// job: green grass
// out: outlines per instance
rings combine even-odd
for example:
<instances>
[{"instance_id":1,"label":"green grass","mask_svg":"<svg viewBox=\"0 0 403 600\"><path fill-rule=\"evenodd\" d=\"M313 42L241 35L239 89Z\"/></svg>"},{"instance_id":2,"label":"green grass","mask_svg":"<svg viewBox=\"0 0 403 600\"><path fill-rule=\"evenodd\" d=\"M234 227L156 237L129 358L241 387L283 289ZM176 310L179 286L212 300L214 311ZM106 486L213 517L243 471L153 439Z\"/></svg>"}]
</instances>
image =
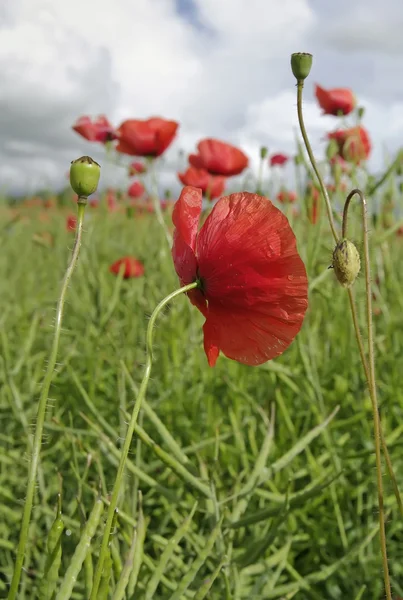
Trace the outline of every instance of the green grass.
<instances>
[{"instance_id":1,"label":"green grass","mask_svg":"<svg viewBox=\"0 0 403 600\"><path fill-rule=\"evenodd\" d=\"M221 358L214 369L209 368L202 347L202 315L180 296L158 320L155 336L155 356L145 410L141 413L138 430L133 443L119 506L120 510L111 548L111 591L115 588L131 546L138 518L145 529L143 556L141 534L134 543L134 574L138 572L136 594L121 597L145 599L157 582L155 600L183 598L250 599L380 600L383 586L378 534L377 503L371 406L351 324L347 297L330 270L318 281L331 262L332 242L324 220L321 239L318 225L312 226L302 217L293 221L300 252L307 264L311 285L310 306L302 331L282 357L255 369ZM84 240L78 266L69 288L56 374L51 389L26 566L18 599L36 598L45 566L47 536L56 515L57 495L61 490L64 523L59 585L71 562L84 517L89 516L99 491L105 500L113 485L121 442L145 362L145 331L152 309L179 285L164 237L152 215L138 220L87 210ZM0 597L5 597L12 573L26 483L28 457L40 386L52 336L56 301L73 239L65 230L64 214L55 211L51 224L41 224L32 210L33 219L6 226L6 217L1 221L0 293ZM372 231L372 274L381 280L375 304L381 313L375 317L377 371L381 414L398 482L402 481L403 350L402 239L392 236L382 244L375 244L378 232ZM403 526L390 483L386 481L387 538L393 591L403 596ZM108 265L125 254L134 254L145 263L146 277L122 282L108 272ZM48 229L55 235L54 248L41 247L31 239L34 233ZM71 598L84 599L89 556L79 576ZM363 277L356 284L360 316L364 319ZM102 519L92 542L92 558L97 556L102 530ZM351 213L352 233L359 240L358 208ZM340 409L327 426L319 427L338 405ZM189 578L187 590L175 596L175 589ZM142 490L142 519L137 491ZM210 499L200 490L208 488Z\"/></svg>"}]
</instances>

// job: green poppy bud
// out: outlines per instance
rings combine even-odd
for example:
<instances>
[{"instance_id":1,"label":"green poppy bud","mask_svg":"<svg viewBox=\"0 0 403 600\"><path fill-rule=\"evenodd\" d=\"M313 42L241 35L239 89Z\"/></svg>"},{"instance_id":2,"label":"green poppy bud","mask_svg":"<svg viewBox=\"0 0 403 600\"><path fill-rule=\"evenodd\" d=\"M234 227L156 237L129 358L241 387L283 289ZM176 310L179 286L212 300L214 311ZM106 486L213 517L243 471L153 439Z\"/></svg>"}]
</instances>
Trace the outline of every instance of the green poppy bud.
<instances>
[{"instance_id":1,"label":"green poppy bud","mask_svg":"<svg viewBox=\"0 0 403 600\"><path fill-rule=\"evenodd\" d=\"M298 82L307 78L310 72L312 65L313 56L309 53L293 53L291 56L291 65L292 71Z\"/></svg>"},{"instance_id":2,"label":"green poppy bud","mask_svg":"<svg viewBox=\"0 0 403 600\"><path fill-rule=\"evenodd\" d=\"M357 109L357 113L359 121L360 119L361 121L365 113L365 108L361 106L360 105Z\"/></svg>"},{"instance_id":3,"label":"green poppy bud","mask_svg":"<svg viewBox=\"0 0 403 600\"><path fill-rule=\"evenodd\" d=\"M98 183L100 178L100 165L88 156L84 156L71 162L70 173L70 184L74 192L81 198L86 198L97 190Z\"/></svg>"},{"instance_id":4,"label":"green poppy bud","mask_svg":"<svg viewBox=\"0 0 403 600\"><path fill-rule=\"evenodd\" d=\"M339 241L333 253L333 259L332 266L338 280L344 288L352 286L356 279L360 270L360 258L359 253L355 245L348 239L345 238Z\"/></svg>"},{"instance_id":5,"label":"green poppy bud","mask_svg":"<svg viewBox=\"0 0 403 600\"><path fill-rule=\"evenodd\" d=\"M268 153L268 148L264 146L263 145L260 149L260 156L261 160L263 160L267 157Z\"/></svg>"}]
</instances>

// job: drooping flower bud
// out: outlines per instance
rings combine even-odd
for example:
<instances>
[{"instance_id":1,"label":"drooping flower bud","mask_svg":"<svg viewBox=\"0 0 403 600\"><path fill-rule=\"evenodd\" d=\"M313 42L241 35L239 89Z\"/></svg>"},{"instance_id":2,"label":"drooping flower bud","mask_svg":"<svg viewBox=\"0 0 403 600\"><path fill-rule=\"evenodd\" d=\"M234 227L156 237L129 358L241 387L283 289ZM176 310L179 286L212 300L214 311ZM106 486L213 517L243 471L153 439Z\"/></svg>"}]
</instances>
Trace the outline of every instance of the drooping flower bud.
<instances>
[{"instance_id":1,"label":"drooping flower bud","mask_svg":"<svg viewBox=\"0 0 403 600\"><path fill-rule=\"evenodd\" d=\"M292 71L298 82L307 78L310 72L312 65L313 56L309 53L293 53L291 56L291 65Z\"/></svg>"},{"instance_id":2,"label":"drooping flower bud","mask_svg":"<svg viewBox=\"0 0 403 600\"><path fill-rule=\"evenodd\" d=\"M333 259L332 266L338 280L343 287L350 287L355 281L359 273L361 264L359 253L354 243L345 238L339 241L333 253Z\"/></svg>"},{"instance_id":3,"label":"drooping flower bud","mask_svg":"<svg viewBox=\"0 0 403 600\"><path fill-rule=\"evenodd\" d=\"M100 165L89 156L84 156L72 161L70 169L70 184L74 192L81 198L86 198L97 190L98 183L100 178Z\"/></svg>"}]
</instances>

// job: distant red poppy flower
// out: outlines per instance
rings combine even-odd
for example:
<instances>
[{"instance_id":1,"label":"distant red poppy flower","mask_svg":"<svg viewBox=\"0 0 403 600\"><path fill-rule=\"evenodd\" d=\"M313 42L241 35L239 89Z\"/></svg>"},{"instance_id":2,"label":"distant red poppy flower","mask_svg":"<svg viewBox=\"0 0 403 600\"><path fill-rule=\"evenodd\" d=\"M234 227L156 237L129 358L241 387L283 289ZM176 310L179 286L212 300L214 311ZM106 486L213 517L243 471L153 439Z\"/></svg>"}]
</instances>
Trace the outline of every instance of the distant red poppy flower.
<instances>
[{"instance_id":1,"label":"distant red poppy flower","mask_svg":"<svg viewBox=\"0 0 403 600\"><path fill-rule=\"evenodd\" d=\"M199 287L188 293L189 299L199 309L206 319L203 327L205 352L210 366L214 366L220 351L229 358L248 365L261 364L281 354L289 345L300 330L307 307L307 277L304 265L297 251L295 237L286 217L268 199L249 192L236 193L219 199L199 231L198 227L202 205L202 189L186 186L175 205L172 218L175 227L172 254L175 268L183 286L199 280Z\"/></svg>"},{"instance_id":2,"label":"distant red poppy flower","mask_svg":"<svg viewBox=\"0 0 403 600\"><path fill-rule=\"evenodd\" d=\"M296 192L287 190L286 189L282 189L277 195L277 199L279 203L285 204L292 203L296 202L297 198L297 196Z\"/></svg>"},{"instance_id":3,"label":"distant red poppy flower","mask_svg":"<svg viewBox=\"0 0 403 600\"><path fill-rule=\"evenodd\" d=\"M147 169L146 168L146 167L142 162L138 161L133 161L129 166L129 176L131 177L136 175L145 173Z\"/></svg>"},{"instance_id":4,"label":"distant red poppy flower","mask_svg":"<svg viewBox=\"0 0 403 600\"><path fill-rule=\"evenodd\" d=\"M117 137L116 131L104 115L101 115L93 120L88 116L81 116L72 127L73 130L86 139L90 141L95 141L103 143L116 139Z\"/></svg>"},{"instance_id":5,"label":"distant red poppy flower","mask_svg":"<svg viewBox=\"0 0 403 600\"><path fill-rule=\"evenodd\" d=\"M368 158L371 150L371 143L368 133L365 128L361 126L355 127L343 130L337 130L328 134L328 139L334 139L337 143L339 147L339 153L342 158L347 161L358 163Z\"/></svg>"},{"instance_id":6,"label":"distant red poppy flower","mask_svg":"<svg viewBox=\"0 0 403 600\"><path fill-rule=\"evenodd\" d=\"M306 189L307 203L306 202L307 214L308 218L311 224L316 224L319 218L320 210L320 199L321 195L319 190L316 186L309 182Z\"/></svg>"},{"instance_id":7,"label":"distant red poppy flower","mask_svg":"<svg viewBox=\"0 0 403 600\"><path fill-rule=\"evenodd\" d=\"M66 219L66 229L69 231L75 231L76 229L77 223L77 219L75 215L68 215Z\"/></svg>"},{"instance_id":8,"label":"distant red poppy flower","mask_svg":"<svg viewBox=\"0 0 403 600\"><path fill-rule=\"evenodd\" d=\"M403 237L403 226L400 226L397 231L396 233L398 237Z\"/></svg>"},{"instance_id":9,"label":"distant red poppy flower","mask_svg":"<svg viewBox=\"0 0 403 600\"><path fill-rule=\"evenodd\" d=\"M203 168L215 175L232 176L240 174L248 165L248 157L238 148L227 143L212 138L208 138L199 142L197 146L198 154L190 154L189 159L190 165L198 169Z\"/></svg>"},{"instance_id":10,"label":"distant red poppy flower","mask_svg":"<svg viewBox=\"0 0 403 600\"><path fill-rule=\"evenodd\" d=\"M158 157L165 151L172 142L176 134L179 124L175 121L171 121L156 117L145 120L127 120L122 123L118 129L118 137L119 141L116 150L122 153L134 156L149 156Z\"/></svg>"},{"instance_id":11,"label":"distant red poppy flower","mask_svg":"<svg viewBox=\"0 0 403 600\"><path fill-rule=\"evenodd\" d=\"M178 173L178 177L182 184L185 185L197 187L202 189L203 194L212 200L222 195L225 188L226 178L222 176L213 175L204 169L199 169L191 166L183 173Z\"/></svg>"},{"instance_id":12,"label":"distant red poppy flower","mask_svg":"<svg viewBox=\"0 0 403 600\"><path fill-rule=\"evenodd\" d=\"M270 166L284 166L289 159L289 156L279 153L271 156L269 160L270 164Z\"/></svg>"},{"instance_id":13,"label":"distant red poppy flower","mask_svg":"<svg viewBox=\"0 0 403 600\"><path fill-rule=\"evenodd\" d=\"M133 181L129 187L127 192L129 197L134 198L138 198L142 197L145 193L145 189L142 183L141 182L136 180L137 181Z\"/></svg>"},{"instance_id":14,"label":"distant red poppy flower","mask_svg":"<svg viewBox=\"0 0 403 600\"><path fill-rule=\"evenodd\" d=\"M118 210L119 208L119 204L115 191L112 189L108 189L106 195L106 200L109 212L114 212Z\"/></svg>"},{"instance_id":15,"label":"distant red poppy flower","mask_svg":"<svg viewBox=\"0 0 403 600\"><path fill-rule=\"evenodd\" d=\"M338 116L339 115L347 115L352 112L356 105L356 99L352 91L347 88L335 88L327 90L316 84L315 89L315 94L319 104L323 110L323 114Z\"/></svg>"},{"instance_id":16,"label":"distant red poppy flower","mask_svg":"<svg viewBox=\"0 0 403 600\"><path fill-rule=\"evenodd\" d=\"M111 265L109 269L111 273L118 275L121 269L123 269L123 277L124 279L140 277L144 274L144 267L142 263L137 259L131 256L127 256L118 260Z\"/></svg>"}]
</instances>

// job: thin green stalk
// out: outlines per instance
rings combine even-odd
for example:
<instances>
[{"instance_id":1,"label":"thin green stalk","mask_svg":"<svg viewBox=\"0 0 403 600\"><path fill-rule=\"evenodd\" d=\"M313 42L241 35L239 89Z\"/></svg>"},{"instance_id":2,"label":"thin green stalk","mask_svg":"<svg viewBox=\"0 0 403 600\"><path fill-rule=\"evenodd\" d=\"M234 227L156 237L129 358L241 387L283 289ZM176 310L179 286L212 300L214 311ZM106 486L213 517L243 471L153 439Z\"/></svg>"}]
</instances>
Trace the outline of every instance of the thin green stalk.
<instances>
[{"instance_id":1,"label":"thin green stalk","mask_svg":"<svg viewBox=\"0 0 403 600\"><path fill-rule=\"evenodd\" d=\"M157 178L155 164L156 160L154 159L149 160L150 165L151 189L151 196L155 212L159 223L163 230L169 246L170 248L172 245L172 237L169 231L166 223L163 216L158 190Z\"/></svg>"},{"instance_id":2,"label":"thin green stalk","mask_svg":"<svg viewBox=\"0 0 403 600\"><path fill-rule=\"evenodd\" d=\"M53 376L57 357L66 295L68 287L78 259L81 243L86 199L78 198L78 214L75 240L71 258L64 277L57 306L53 341L43 382L38 406L35 431L28 475L28 482L16 559L14 571L7 600L14 600L17 596L28 536L29 526L33 504L43 433L44 424L49 391Z\"/></svg>"},{"instance_id":3,"label":"thin green stalk","mask_svg":"<svg viewBox=\"0 0 403 600\"><path fill-rule=\"evenodd\" d=\"M297 108L299 124L301 132L309 158L313 169L318 179L322 194L325 200L329 223L335 241L337 244L339 237L336 230L333 215L333 213L328 193L316 163L308 137L305 127L302 108L302 96L304 84L304 80L298 80L297 85Z\"/></svg>"},{"instance_id":4,"label":"thin green stalk","mask_svg":"<svg viewBox=\"0 0 403 600\"><path fill-rule=\"evenodd\" d=\"M397 155L395 159L390 165L383 175L376 181L372 187L367 190L367 195L372 196L377 190L388 178L396 168L403 161L402 152L400 151Z\"/></svg>"},{"instance_id":5,"label":"thin green stalk","mask_svg":"<svg viewBox=\"0 0 403 600\"><path fill-rule=\"evenodd\" d=\"M91 541L97 529L103 512L104 506L102 499L98 498L95 503L79 541L64 577L55 600L68 600L71 596L76 581L86 557L90 549Z\"/></svg>"},{"instance_id":6,"label":"thin green stalk","mask_svg":"<svg viewBox=\"0 0 403 600\"><path fill-rule=\"evenodd\" d=\"M388 600L392 600L391 588L387 555L383 493L381 446L380 440L382 436L377 397L373 333L372 310L372 300L371 279L369 245L369 240L367 218L367 203L364 194L358 189L354 189L348 194L344 207L343 214L342 237L346 236L348 217L348 211L352 199L356 194L360 198L362 209L362 216L364 251L366 295L367 320L368 342L368 381L373 412L376 463L378 495L379 517L381 549L382 553L385 589L386 595Z\"/></svg>"},{"instance_id":7,"label":"thin green stalk","mask_svg":"<svg viewBox=\"0 0 403 600\"><path fill-rule=\"evenodd\" d=\"M369 245L367 222L367 209L365 197L360 190L354 189L347 198L344 206L342 230L342 237L345 237L347 225L348 209L352 198L355 194L359 194L362 204L365 271L367 305L368 347L369 365L367 369L362 346L359 342L360 337L356 312L352 311L353 321L361 357L363 361L364 370L367 376L373 412L377 474L380 538L384 577L385 589L387 600L392 600L387 555L383 498L382 463L381 459L380 440L383 439L379 415L375 375L375 366L373 336L372 309L372 296L370 280L370 268ZM297 109L300 128L311 163L319 182L326 205L330 228L337 244L339 239L335 226L332 210L328 193L316 164L304 124L302 109L302 94L305 80L297 80ZM391 463L389 458L388 467ZM350 305L353 305L350 298Z\"/></svg>"},{"instance_id":8,"label":"thin green stalk","mask_svg":"<svg viewBox=\"0 0 403 600\"><path fill-rule=\"evenodd\" d=\"M356 338L362 363L365 373L368 385L370 380L369 370L364 348L361 332L359 326L357 313L352 288L348 288L348 293L350 305ZM401 516L403 517L403 504L392 462L389 453L381 424L380 432L382 448L384 455L388 471Z\"/></svg>"},{"instance_id":9,"label":"thin green stalk","mask_svg":"<svg viewBox=\"0 0 403 600\"><path fill-rule=\"evenodd\" d=\"M146 339L146 362L145 371L133 409L123 445L120 455L120 459L117 473L110 501L97 566L95 571L94 582L90 600L96 600L102 574L104 560L106 556L109 538L110 533L115 510L117 505L122 479L126 464L127 457L129 452L134 431L141 405L146 392L151 372L153 356L152 352L154 325L159 314L166 305L172 300L179 295L194 289L198 286L198 282L196 281L173 292L161 301L154 310L152 314L147 328Z\"/></svg>"}]
</instances>

